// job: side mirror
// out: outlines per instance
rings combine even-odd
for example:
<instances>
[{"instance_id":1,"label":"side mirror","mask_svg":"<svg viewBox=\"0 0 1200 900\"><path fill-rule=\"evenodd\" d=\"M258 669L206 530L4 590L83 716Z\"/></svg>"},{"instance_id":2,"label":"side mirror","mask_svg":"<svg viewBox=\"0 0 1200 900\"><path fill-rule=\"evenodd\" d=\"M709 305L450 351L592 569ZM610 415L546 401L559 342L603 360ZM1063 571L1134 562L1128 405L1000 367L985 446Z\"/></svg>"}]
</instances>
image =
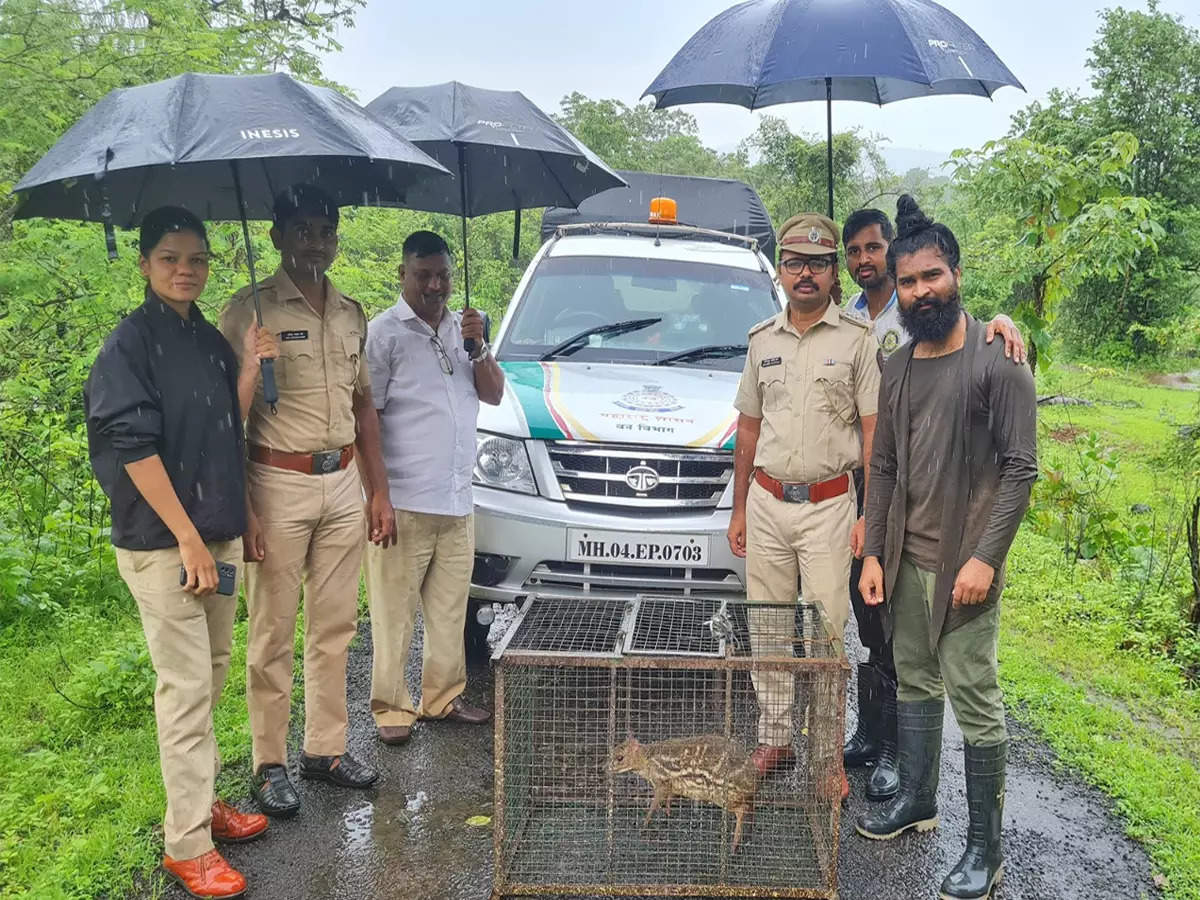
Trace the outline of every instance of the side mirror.
<instances>
[{"instance_id":1,"label":"side mirror","mask_svg":"<svg viewBox=\"0 0 1200 900\"><path fill-rule=\"evenodd\" d=\"M483 323L484 341L490 344L491 338L491 327L490 316L486 311L480 310Z\"/></svg>"}]
</instances>

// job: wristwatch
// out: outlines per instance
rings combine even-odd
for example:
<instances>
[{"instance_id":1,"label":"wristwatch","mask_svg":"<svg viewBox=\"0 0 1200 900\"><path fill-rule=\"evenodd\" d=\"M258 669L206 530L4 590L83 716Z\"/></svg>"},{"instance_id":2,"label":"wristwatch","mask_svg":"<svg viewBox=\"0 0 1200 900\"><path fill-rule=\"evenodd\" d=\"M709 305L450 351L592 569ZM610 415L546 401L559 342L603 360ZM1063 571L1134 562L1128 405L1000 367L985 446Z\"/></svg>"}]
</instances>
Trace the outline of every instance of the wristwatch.
<instances>
[{"instance_id":1,"label":"wristwatch","mask_svg":"<svg viewBox=\"0 0 1200 900\"><path fill-rule=\"evenodd\" d=\"M475 354L469 357L469 360L473 363L478 363L487 359L491 353L489 345L485 342L481 342Z\"/></svg>"}]
</instances>

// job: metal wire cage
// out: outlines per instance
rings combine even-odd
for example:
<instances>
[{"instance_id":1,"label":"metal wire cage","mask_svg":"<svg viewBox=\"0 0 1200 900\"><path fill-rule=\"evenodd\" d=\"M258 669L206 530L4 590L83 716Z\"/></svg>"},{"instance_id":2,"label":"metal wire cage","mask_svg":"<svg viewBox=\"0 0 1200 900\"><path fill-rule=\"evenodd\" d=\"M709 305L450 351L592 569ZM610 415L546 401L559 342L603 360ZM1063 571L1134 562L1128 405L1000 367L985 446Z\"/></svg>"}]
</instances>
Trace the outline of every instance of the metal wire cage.
<instances>
[{"instance_id":1,"label":"metal wire cage","mask_svg":"<svg viewBox=\"0 0 1200 900\"><path fill-rule=\"evenodd\" d=\"M631 601L612 599L548 599L535 596L525 603L496 652L494 898L539 895L670 896L836 898L841 757L848 664L833 646L811 606L776 607L708 599L641 597ZM764 777L750 760L758 744L777 746L778 765Z\"/></svg>"}]
</instances>

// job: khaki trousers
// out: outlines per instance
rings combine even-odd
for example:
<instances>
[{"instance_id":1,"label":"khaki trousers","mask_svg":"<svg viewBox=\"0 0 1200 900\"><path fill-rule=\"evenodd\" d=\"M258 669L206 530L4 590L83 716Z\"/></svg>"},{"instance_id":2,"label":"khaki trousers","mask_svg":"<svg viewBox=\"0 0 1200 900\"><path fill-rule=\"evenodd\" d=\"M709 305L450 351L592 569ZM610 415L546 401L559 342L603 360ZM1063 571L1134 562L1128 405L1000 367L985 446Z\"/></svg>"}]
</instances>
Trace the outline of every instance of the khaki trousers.
<instances>
[{"instance_id":1,"label":"khaki trousers","mask_svg":"<svg viewBox=\"0 0 1200 900\"><path fill-rule=\"evenodd\" d=\"M790 503L779 500L752 480L747 505L747 592L750 603L772 604L776 608L748 609L748 621L752 656L792 656L798 580L802 581L805 600L821 609L836 653L844 653L843 635L849 612L848 580L852 558L849 541L856 514L854 491L817 503ZM793 676L780 672L753 672L752 677L760 709L759 742L777 747L790 744L794 693Z\"/></svg>"},{"instance_id":2,"label":"khaki trousers","mask_svg":"<svg viewBox=\"0 0 1200 900\"><path fill-rule=\"evenodd\" d=\"M1002 692L998 682L998 640L999 604L951 631L942 634L935 653L930 650L928 636L936 579L935 574L921 569L906 555L901 558L897 580L890 600L894 618L893 644L898 681L897 698L904 703L948 697L966 742L974 746L993 746L1007 740Z\"/></svg>"},{"instance_id":3,"label":"khaki trousers","mask_svg":"<svg viewBox=\"0 0 1200 900\"><path fill-rule=\"evenodd\" d=\"M286 742L291 704L294 637L302 585L305 611L304 652L305 716L304 752L318 756L338 756L346 751L346 668L349 644L356 631L359 571L366 534L363 496L357 465L327 475L309 475L251 462L246 466L252 505L263 529L266 552L265 561L247 565L247 598L249 617L247 660L247 698L253 745L253 765L256 772L265 764L287 764Z\"/></svg>"},{"instance_id":4,"label":"khaki trousers","mask_svg":"<svg viewBox=\"0 0 1200 900\"><path fill-rule=\"evenodd\" d=\"M202 597L185 592L179 585L181 558L178 547L147 551L115 550L118 568L136 602L157 678L154 700L161 769L167 801L164 829L165 853L177 860L193 859L213 849L211 830L211 806L214 801L214 780L221 765L211 717L228 673L237 597L214 594ZM241 539L207 545L216 562L234 564L241 574Z\"/></svg>"},{"instance_id":5,"label":"khaki trousers","mask_svg":"<svg viewBox=\"0 0 1200 900\"><path fill-rule=\"evenodd\" d=\"M395 509L398 543L386 550L371 544L366 549L365 572L374 648L370 708L379 726L410 726L419 718L441 718L448 713L450 704L466 687L464 631L474 554L473 515L459 517L418 513ZM424 628L420 710L415 707L408 688L405 673L418 606L422 612Z\"/></svg>"}]
</instances>

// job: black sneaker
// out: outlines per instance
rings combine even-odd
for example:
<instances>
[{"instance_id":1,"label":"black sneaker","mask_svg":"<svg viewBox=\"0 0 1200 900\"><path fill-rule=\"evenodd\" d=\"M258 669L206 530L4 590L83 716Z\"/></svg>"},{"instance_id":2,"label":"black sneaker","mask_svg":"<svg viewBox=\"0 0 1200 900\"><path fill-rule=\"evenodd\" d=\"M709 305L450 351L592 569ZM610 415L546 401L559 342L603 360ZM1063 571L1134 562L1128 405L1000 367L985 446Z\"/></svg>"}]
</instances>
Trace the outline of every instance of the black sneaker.
<instances>
[{"instance_id":1,"label":"black sneaker","mask_svg":"<svg viewBox=\"0 0 1200 900\"><path fill-rule=\"evenodd\" d=\"M299 771L301 778L320 780L337 786L353 788L367 788L376 782L379 776L377 771L364 763L358 761L347 752L339 756L311 756L303 753L300 758Z\"/></svg>"},{"instance_id":2,"label":"black sneaker","mask_svg":"<svg viewBox=\"0 0 1200 900\"><path fill-rule=\"evenodd\" d=\"M251 788L252 796L263 813L271 817L287 818L295 815L300 808L300 800L295 788L289 780L286 769L282 764L263 765L252 779Z\"/></svg>"}]
</instances>

